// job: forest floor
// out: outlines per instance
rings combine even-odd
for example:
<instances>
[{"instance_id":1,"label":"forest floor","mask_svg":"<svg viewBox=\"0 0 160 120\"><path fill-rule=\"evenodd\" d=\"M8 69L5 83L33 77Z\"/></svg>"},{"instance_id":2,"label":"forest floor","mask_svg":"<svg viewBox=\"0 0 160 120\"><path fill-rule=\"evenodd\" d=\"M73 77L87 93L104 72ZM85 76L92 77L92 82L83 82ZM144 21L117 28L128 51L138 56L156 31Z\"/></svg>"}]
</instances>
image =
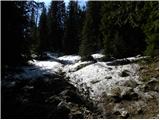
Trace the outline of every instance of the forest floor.
<instances>
[{"instance_id":1,"label":"forest floor","mask_svg":"<svg viewBox=\"0 0 160 120\"><path fill-rule=\"evenodd\" d=\"M1 82L2 86L2 118L91 118L136 118L140 119L145 118L159 118L159 61L157 57L151 61L148 57L139 57L141 56L127 58L104 62L102 59L105 56L101 54L93 54L94 61L81 61L81 57L77 55L60 56L47 52L44 60L34 60L27 62L30 64L27 66L13 68L3 77Z\"/></svg>"}]
</instances>

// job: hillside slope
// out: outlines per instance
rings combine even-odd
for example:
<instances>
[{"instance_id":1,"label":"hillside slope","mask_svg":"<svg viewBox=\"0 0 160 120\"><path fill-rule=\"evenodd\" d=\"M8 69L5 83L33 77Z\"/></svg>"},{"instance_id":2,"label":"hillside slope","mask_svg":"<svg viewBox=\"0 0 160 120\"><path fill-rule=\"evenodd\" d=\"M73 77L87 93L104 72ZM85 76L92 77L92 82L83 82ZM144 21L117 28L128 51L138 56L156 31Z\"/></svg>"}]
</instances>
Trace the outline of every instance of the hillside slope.
<instances>
[{"instance_id":1,"label":"hillside slope","mask_svg":"<svg viewBox=\"0 0 160 120\"><path fill-rule=\"evenodd\" d=\"M14 73L6 75L4 79L2 79L2 86L5 86L5 88L10 88L14 87L21 81L25 80L32 81L36 81L40 78L45 80L48 75L50 76L59 75L59 76L63 75L63 79L76 88L80 93L82 98L86 101L92 101L93 105L90 106L96 106L97 111L102 111L95 115L95 113L90 116L81 114L83 115L83 118L136 118L158 118L158 103L159 99L158 95L159 91L159 77L158 58L154 61L148 61L148 57L140 57L140 56L121 59L106 62L98 61L105 55L99 54L93 54L94 61L81 61L81 57L76 55L62 56L60 57L54 56L49 53L47 54L49 59L41 61L37 60L29 61L30 66L20 67L22 68L15 68L21 71L20 73ZM68 102L65 104L69 104Z\"/></svg>"}]
</instances>

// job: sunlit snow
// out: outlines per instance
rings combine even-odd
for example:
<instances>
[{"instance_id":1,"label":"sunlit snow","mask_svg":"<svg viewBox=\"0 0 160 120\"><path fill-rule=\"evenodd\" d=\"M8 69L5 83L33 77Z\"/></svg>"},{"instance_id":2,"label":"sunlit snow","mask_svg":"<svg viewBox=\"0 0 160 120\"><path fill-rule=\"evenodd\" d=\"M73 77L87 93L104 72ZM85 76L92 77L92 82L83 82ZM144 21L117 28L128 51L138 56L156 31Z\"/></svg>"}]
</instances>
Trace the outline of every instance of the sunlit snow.
<instances>
[{"instance_id":1,"label":"sunlit snow","mask_svg":"<svg viewBox=\"0 0 160 120\"><path fill-rule=\"evenodd\" d=\"M29 78L34 78L48 74L57 74L60 72L66 72L65 76L69 78L69 82L76 86L80 90L85 89L89 89L91 98L93 99L97 99L105 92L113 86L118 85L122 85L124 81L125 82L129 80L133 80L139 83L138 78L139 77L137 73L138 69L139 69L139 65L135 63L123 65L113 65L111 66L106 63L110 63L113 61L107 62L97 62L95 63L90 61L86 61L82 62L80 56L76 55L71 55L59 57L55 56L51 56L54 54L49 54L49 57L54 58L54 59L43 61L34 60L28 62L33 66L25 67L23 68L24 72L20 74L15 75L16 78L26 79ZM104 55L100 54L94 54L92 55L94 59L98 59L104 57ZM120 74L125 70L129 71L129 75L125 77L121 77ZM126 59L132 61L144 58L142 57L131 57ZM64 61L68 64L63 64L59 62L58 61Z\"/></svg>"}]
</instances>

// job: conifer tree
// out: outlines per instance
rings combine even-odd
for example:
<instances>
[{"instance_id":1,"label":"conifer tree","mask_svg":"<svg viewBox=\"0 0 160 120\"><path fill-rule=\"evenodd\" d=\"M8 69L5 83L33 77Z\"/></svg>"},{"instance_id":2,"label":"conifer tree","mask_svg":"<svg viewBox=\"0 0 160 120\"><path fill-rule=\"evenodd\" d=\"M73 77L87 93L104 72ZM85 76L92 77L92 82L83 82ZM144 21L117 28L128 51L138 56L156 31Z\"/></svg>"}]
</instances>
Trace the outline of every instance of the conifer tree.
<instances>
[{"instance_id":1,"label":"conifer tree","mask_svg":"<svg viewBox=\"0 0 160 120\"><path fill-rule=\"evenodd\" d=\"M38 46L39 45L38 42L39 44L38 39L38 28L36 24L36 23L35 19L36 21L35 16L35 10L36 9L32 8L31 13L31 18L29 19L31 19L30 23L31 29L31 41L32 39L31 49L30 47L31 51L32 54L37 52Z\"/></svg>"},{"instance_id":2,"label":"conifer tree","mask_svg":"<svg viewBox=\"0 0 160 120\"><path fill-rule=\"evenodd\" d=\"M80 49L79 52L81 56L86 57L90 56L93 53L97 51L102 47L101 45L101 41L99 28L101 16L100 14L101 6L101 2L94 1L94 2L89 1L87 4L86 17L84 24L83 30L82 33L82 40L80 45Z\"/></svg>"},{"instance_id":3,"label":"conifer tree","mask_svg":"<svg viewBox=\"0 0 160 120\"><path fill-rule=\"evenodd\" d=\"M19 64L25 63L29 58L30 60L30 48L29 50L30 44L30 31L29 22L28 9L27 2L23 1L13 1L11 2L5 1L2 2L2 62L3 68L6 68L6 66L21 65Z\"/></svg>"},{"instance_id":4,"label":"conifer tree","mask_svg":"<svg viewBox=\"0 0 160 120\"><path fill-rule=\"evenodd\" d=\"M64 1L52 1L49 9L48 16L48 37L50 45L51 46L47 46L51 49L50 50L58 51L58 52L63 50L61 50L62 48L62 42L64 31L64 25L65 9L65 5Z\"/></svg>"},{"instance_id":5,"label":"conifer tree","mask_svg":"<svg viewBox=\"0 0 160 120\"><path fill-rule=\"evenodd\" d=\"M158 56L159 54L159 10L158 1L149 1L151 2L146 2L144 7L146 15L147 15L147 19L146 24L142 25L144 26L142 27L146 36L147 47L145 51L146 56L147 55L154 56Z\"/></svg>"},{"instance_id":6,"label":"conifer tree","mask_svg":"<svg viewBox=\"0 0 160 120\"><path fill-rule=\"evenodd\" d=\"M82 21L81 17L83 17L79 14L82 14L77 1L70 1L68 6L68 10L66 14L65 20L64 31L65 29L64 33L63 46L63 50L65 54L74 54L78 52L78 48L80 39L80 36Z\"/></svg>"},{"instance_id":7,"label":"conifer tree","mask_svg":"<svg viewBox=\"0 0 160 120\"><path fill-rule=\"evenodd\" d=\"M143 21L138 21L139 18L142 19L140 14L137 14L137 10L139 13L140 8L143 7L144 3L145 2L132 2L134 1L125 2L119 1L121 2L105 2L103 5L102 10L102 14L103 16L101 22L101 31L103 35L104 42L105 54L107 58L114 57L119 58L131 56L134 56L138 54L142 54L144 50L146 45L145 42L145 36L142 30L141 29L141 24L139 24Z\"/></svg>"},{"instance_id":8,"label":"conifer tree","mask_svg":"<svg viewBox=\"0 0 160 120\"><path fill-rule=\"evenodd\" d=\"M47 15L45 6L43 6L43 9L40 17L39 26L39 54L41 55L43 52L48 50L48 46L49 44L47 38L48 29L46 28L48 27L47 24Z\"/></svg>"}]
</instances>

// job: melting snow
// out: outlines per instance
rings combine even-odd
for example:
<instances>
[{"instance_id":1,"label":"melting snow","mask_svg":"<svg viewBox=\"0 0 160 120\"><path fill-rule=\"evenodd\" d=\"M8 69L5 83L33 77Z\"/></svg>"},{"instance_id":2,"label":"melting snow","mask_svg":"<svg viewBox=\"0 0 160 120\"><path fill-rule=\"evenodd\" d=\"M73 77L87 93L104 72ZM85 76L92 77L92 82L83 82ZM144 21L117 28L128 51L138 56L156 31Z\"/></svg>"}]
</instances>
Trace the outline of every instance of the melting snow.
<instances>
[{"instance_id":1,"label":"melting snow","mask_svg":"<svg viewBox=\"0 0 160 120\"><path fill-rule=\"evenodd\" d=\"M49 74L55 74L59 73L59 72L62 68L63 65L60 63L52 61L39 61L35 60L33 61L29 61L30 64L34 66L24 67L22 68L24 72L20 74L17 74L13 77L20 79L29 79L34 78L32 79L36 78Z\"/></svg>"},{"instance_id":2,"label":"melting snow","mask_svg":"<svg viewBox=\"0 0 160 120\"><path fill-rule=\"evenodd\" d=\"M92 57L95 59L99 59L105 56L101 54L96 53L98 54L92 54Z\"/></svg>"},{"instance_id":3,"label":"melting snow","mask_svg":"<svg viewBox=\"0 0 160 120\"><path fill-rule=\"evenodd\" d=\"M81 57L77 55L68 55L60 57L57 59L62 60L67 62L68 60L68 63L73 64L79 61L80 61Z\"/></svg>"},{"instance_id":4,"label":"melting snow","mask_svg":"<svg viewBox=\"0 0 160 120\"><path fill-rule=\"evenodd\" d=\"M104 92L106 92L107 88L115 85L119 83L118 82L126 80L130 80L134 79L136 81L138 80L138 76L136 73L138 68L139 68L137 64L131 64L120 66L109 66L104 62L97 62L97 63L89 65L75 72L71 73L67 73L67 76L70 77L71 82L81 89L82 87L86 87L86 86L90 88L91 89L90 92L92 98L98 98ZM120 73L125 70L131 71L128 77L120 77L119 74Z\"/></svg>"},{"instance_id":5,"label":"melting snow","mask_svg":"<svg viewBox=\"0 0 160 120\"><path fill-rule=\"evenodd\" d=\"M74 85L78 87L81 91L82 87L84 89L89 88L90 92L91 98L96 99L97 99L101 96L103 92L107 92L107 89L111 88L111 87L121 83L122 82L130 80L134 80L134 81L138 82L138 77L137 72L139 68L138 64L133 63L131 64L124 65L112 66L107 65L108 62L101 62L93 63L90 61L86 61L84 62L80 61L81 57L77 55L67 55L69 56L64 56L57 58L56 56L56 59L64 61L65 61L69 64L62 64L57 61L52 60L48 61L38 61L36 60L28 62L34 66L32 66L23 68L24 72L20 74L14 76L22 79L25 78L33 78L41 76L48 74L55 74L60 72L61 71L65 72L67 77L71 78L70 79L69 81ZM125 70L129 71L129 76L125 77L120 77L120 73ZM98 59L102 57L104 57L104 55L100 54L93 54L92 56L96 59ZM129 58L126 59L130 60L134 60L141 59L141 57L133 57ZM52 57L50 53L49 55L50 57L55 58L54 56Z\"/></svg>"}]
</instances>

